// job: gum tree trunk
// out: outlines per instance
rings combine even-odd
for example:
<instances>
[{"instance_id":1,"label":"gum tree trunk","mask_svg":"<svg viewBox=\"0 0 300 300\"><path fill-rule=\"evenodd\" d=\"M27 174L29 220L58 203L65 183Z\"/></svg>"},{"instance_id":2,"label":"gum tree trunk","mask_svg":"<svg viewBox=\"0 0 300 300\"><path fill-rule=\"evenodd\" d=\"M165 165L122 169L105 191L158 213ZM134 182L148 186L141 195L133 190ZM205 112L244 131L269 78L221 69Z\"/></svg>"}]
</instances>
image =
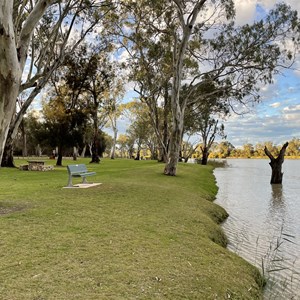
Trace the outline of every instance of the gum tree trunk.
<instances>
[{"instance_id":1,"label":"gum tree trunk","mask_svg":"<svg viewBox=\"0 0 300 300\"><path fill-rule=\"evenodd\" d=\"M13 140L12 140L9 135L6 141L4 149L1 163L1 167L9 167L13 168L15 167L13 155Z\"/></svg>"},{"instance_id":2,"label":"gum tree trunk","mask_svg":"<svg viewBox=\"0 0 300 300\"><path fill-rule=\"evenodd\" d=\"M111 150L110 157L111 159L115 159L116 146L117 140L117 136L118 132L116 124L116 115L114 115L113 117L112 115L111 121L113 132L113 142Z\"/></svg>"},{"instance_id":3,"label":"gum tree trunk","mask_svg":"<svg viewBox=\"0 0 300 300\"><path fill-rule=\"evenodd\" d=\"M192 32L193 28L200 10L205 4L206 0L197 1L195 5L187 19L184 17L184 5L182 1L174 0L177 9L180 22L181 38L179 39L175 38L173 52L173 75L171 99L172 123L171 135L169 149L168 162L165 166L164 173L165 175L174 176L176 175L178 161L181 148L181 144L183 131L184 115L187 102L186 98L180 101L180 91L183 75L183 62L185 57L186 51ZM176 37L179 32L173 33Z\"/></svg>"},{"instance_id":4,"label":"gum tree trunk","mask_svg":"<svg viewBox=\"0 0 300 300\"><path fill-rule=\"evenodd\" d=\"M5 1L3 4L1 1L0 10L0 159L2 159L3 154L11 120L15 112L16 100L18 95L21 82L21 77L22 73L16 46L16 44L13 21L13 1Z\"/></svg>"},{"instance_id":5,"label":"gum tree trunk","mask_svg":"<svg viewBox=\"0 0 300 300\"><path fill-rule=\"evenodd\" d=\"M59 145L58 148L57 159L56 166L62 166L62 161L63 157L62 152L63 150L61 145Z\"/></svg>"},{"instance_id":6,"label":"gum tree trunk","mask_svg":"<svg viewBox=\"0 0 300 300\"><path fill-rule=\"evenodd\" d=\"M282 169L282 165L284 161L284 157L286 149L288 145L288 142L286 142L282 147L279 154L277 158L274 158L274 157L267 148L267 147L264 148L265 154L270 158L271 162L269 163L271 167L272 171L271 179L270 183L273 184L281 184L282 182L283 174Z\"/></svg>"},{"instance_id":7,"label":"gum tree trunk","mask_svg":"<svg viewBox=\"0 0 300 300\"><path fill-rule=\"evenodd\" d=\"M201 163L203 165L207 165L208 161L209 152L208 147L204 147L204 148L201 147L202 154L202 158Z\"/></svg>"},{"instance_id":8,"label":"gum tree trunk","mask_svg":"<svg viewBox=\"0 0 300 300\"><path fill-rule=\"evenodd\" d=\"M20 89L22 73L26 62L28 46L34 29L36 25L52 1L50 0L38 0L25 21L21 31L18 35L15 34L14 21L14 7L15 1L0 1L1 5L0 6L0 160L2 161L3 154L10 124L15 112L16 102Z\"/></svg>"},{"instance_id":9,"label":"gum tree trunk","mask_svg":"<svg viewBox=\"0 0 300 300\"><path fill-rule=\"evenodd\" d=\"M181 148L181 144L183 128L183 118L181 115L181 113L177 112L177 116L174 118L173 116L173 123L171 135L170 140L169 151L168 155L169 159L168 163L165 165L164 174L167 175L172 176L176 176L177 166L179 159L179 155Z\"/></svg>"},{"instance_id":10,"label":"gum tree trunk","mask_svg":"<svg viewBox=\"0 0 300 300\"><path fill-rule=\"evenodd\" d=\"M90 162L91 163L98 163L100 162L99 151L99 137L98 118L97 114L98 106L98 102L95 100L95 103L92 115L94 130L93 143L91 148L92 154L92 158ZM97 98L93 98L95 99Z\"/></svg>"},{"instance_id":11,"label":"gum tree trunk","mask_svg":"<svg viewBox=\"0 0 300 300\"><path fill-rule=\"evenodd\" d=\"M21 123L22 140L22 155L23 157L27 157L28 156L27 145L27 136L25 127L25 123L23 119Z\"/></svg>"}]
</instances>

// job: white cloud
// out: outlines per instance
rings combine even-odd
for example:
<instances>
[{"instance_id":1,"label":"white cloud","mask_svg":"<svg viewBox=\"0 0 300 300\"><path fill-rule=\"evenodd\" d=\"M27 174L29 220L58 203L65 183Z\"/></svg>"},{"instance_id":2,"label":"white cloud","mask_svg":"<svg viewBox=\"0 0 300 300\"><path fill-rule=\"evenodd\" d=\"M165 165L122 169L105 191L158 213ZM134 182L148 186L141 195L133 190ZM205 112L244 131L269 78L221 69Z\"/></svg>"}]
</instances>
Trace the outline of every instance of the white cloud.
<instances>
[{"instance_id":1,"label":"white cloud","mask_svg":"<svg viewBox=\"0 0 300 300\"><path fill-rule=\"evenodd\" d=\"M261 115L257 113L243 116L235 116L234 118L230 118L225 124L225 130L227 135L228 141L232 143L235 147L239 147L247 143L251 143L254 145L260 142L272 141L276 144L281 144L286 141L290 140L294 137L300 137L300 104L284 107L274 115ZM258 107L257 106L259 112L259 105Z\"/></svg>"},{"instance_id":2,"label":"white cloud","mask_svg":"<svg viewBox=\"0 0 300 300\"><path fill-rule=\"evenodd\" d=\"M281 103L280 102L276 102L271 104L268 106L275 108L277 108L281 106Z\"/></svg>"},{"instance_id":3,"label":"white cloud","mask_svg":"<svg viewBox=\"0 0 300 300\"><path fill-rule=\"evenodd\" d=\"M286 121L290 122L292 126L299 126L299 130L300 128L300 105L295 105L293 106L289 106L284 108L283 111L283 116Z\"/></svg>"},{"instance_id":4,"label":"white cloud","mask_svg":"<svg viewBox=\"0 0 300 300\"><path fill-rule=\"evenodd\" d=\"M236 16L236 21L237 25L243 25L247 23L252 23L255 18L256 10L257 0L235 0Z\"/></svg>"},{"instance_id":5,"label":"white cloud","mask_svg":"<svg viewBox=\"0 0 300 300\"><path fill-rule=\"evenodd\" d=\"M257 7L260 6L267 13L270 9L274 8L275 4L279 3L284 2L289 5L294 9L299 11L300 13L300 1L298 0L284 0L286 1L278 0L235 0L236 14L236 21L238 25L242 25L246 23L252 23L257 15Z\"/></svg>"},{"instance_id":6,"label":"white cloud","mask_svg":"<svg viewBox=\"0 0 300 300\"><path fill-rule=\"evenodd\" d=\"M282 110L285 112L299 112L300 114L300 105L295 105L293 106L286 107Z\"/></svg>"}]
</instances>

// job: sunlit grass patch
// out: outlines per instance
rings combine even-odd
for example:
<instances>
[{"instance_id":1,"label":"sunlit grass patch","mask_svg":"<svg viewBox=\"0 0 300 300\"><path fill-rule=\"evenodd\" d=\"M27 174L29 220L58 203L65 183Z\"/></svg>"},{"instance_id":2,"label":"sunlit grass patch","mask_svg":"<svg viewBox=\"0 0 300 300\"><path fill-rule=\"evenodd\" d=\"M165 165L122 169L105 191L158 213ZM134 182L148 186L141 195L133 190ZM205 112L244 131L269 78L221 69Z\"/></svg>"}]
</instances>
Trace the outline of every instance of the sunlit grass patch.
<instances>
[{"instance_id":1,"label":"sunlit grass patch","mask_svg":"<svg viewBox=\"0 0 300 300\"><path fill-rule=\"evenodd\" d=\"M257 283L259 276L256 269L224 248L226 239L218 223L225 219L227 215L223 209L212 202L217 191L211 166L180 164L177 177L162 176L164 166L153 161L115 160L102 160L100 164L89 164L87 158L75 162L66 159L63 166L47 172L41 172L1 169L0 174L1 181L5 187L0 197L0 202L27 207L25 209L0 216L1 240L0 294L5 299L202 299L260 299L260 288ZM97 173L93 178L93 182L101 182L102 185L87 189L63 189L68 179L66 164L86 163L89 170ZM23 160L16 160L18 165Z\"/></svg>"}]
</instances>

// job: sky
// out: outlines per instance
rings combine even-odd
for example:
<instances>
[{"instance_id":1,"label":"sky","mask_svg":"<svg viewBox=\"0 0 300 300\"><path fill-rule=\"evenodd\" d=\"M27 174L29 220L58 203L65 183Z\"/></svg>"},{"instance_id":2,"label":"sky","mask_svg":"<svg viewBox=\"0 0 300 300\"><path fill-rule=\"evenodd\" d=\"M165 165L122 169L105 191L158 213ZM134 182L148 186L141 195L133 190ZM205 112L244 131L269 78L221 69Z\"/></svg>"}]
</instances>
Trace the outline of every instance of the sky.
<instances>
[{"instance_id":1,"label":"sky","mask_svg":"<svg viewBox=\"0 0 300 300\"><path fill-rule=\"evenodd\" d=\"M240 147L247 143L255 144L270 141L276 145L280 145L294 138L300 138L300 55L292 70L283 71L283 74L279 75L274 78L274 83L270 85L262 86L260 92L261 102L250 108L249 113L242 115L232 114L224 123L227 140L236 147ZM247 23L251 23L269 10L279 1L273 0L235 0L236 12L236 22L239 26ZM297 9L300 15L300 0L285 0L285 3L289 4L293 9ZM118 120L119 133L124 133L128 123L125 119ZM129 87L126 97L127 100L137 96Z\"/></svg>"},{"instance_id":2,"label":"sky","mask_svg":"<svg viewBox=\"0 0 300 300\"><path fill-rule=\"evenodd\" d=\"M264 86L260 89L261 102L253 107L249 113L243 116L233 115L224 123L227 136L227 140L237 147L241 146L247 143L255 144L271 140L274 144L279 145L294 138L300 138L300 57L293 67L295 69L283 71L283 74L276 76L273 84ZM241 25L252 22L262 10L267 10L273 7L277 1L271 0L236 0L236 22ZM300 0L285 0L285 3L289 4L293 9L297 9L300 16Z\"/></svg>"}]
</instances>

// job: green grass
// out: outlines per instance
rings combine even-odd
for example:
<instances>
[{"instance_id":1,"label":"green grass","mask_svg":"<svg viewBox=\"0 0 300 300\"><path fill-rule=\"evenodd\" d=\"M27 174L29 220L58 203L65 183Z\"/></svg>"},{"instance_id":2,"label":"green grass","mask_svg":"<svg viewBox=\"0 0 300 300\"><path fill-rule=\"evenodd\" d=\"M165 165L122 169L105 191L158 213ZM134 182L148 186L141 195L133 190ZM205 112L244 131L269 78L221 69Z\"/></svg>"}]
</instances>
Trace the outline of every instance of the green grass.
<instances>
[{"instance_id":1,"label":"green grass","mask_svg":"<svg viewBox=\"0 0 300 300\"><path fill-rule=\"evenodd\" d=\"M218 223L226 218L226 212L212 202L217 192L211 166L180 164L176 178L162 175L163 165L150 161L118 160L102 160L99 165L89 165L87 160L81 159L77 163L87 163L88 169L98 174L87 179L103 185L87 189L62 189L66 186L68 177L66 167L56 167L54 171L43 172L25 171L4 168L0 169L1 192L0 197L0 291L1 299L14 300L23 299L87 299L261 299L260 276L256 269L234 254L225 249L226 239ZM64 160L64 165L76 163L70 160ZM16 160L17 165L24 164L24 160ZM56 162L48 160L46 164L52 164Z\"/></svg>"}]
</instances>

